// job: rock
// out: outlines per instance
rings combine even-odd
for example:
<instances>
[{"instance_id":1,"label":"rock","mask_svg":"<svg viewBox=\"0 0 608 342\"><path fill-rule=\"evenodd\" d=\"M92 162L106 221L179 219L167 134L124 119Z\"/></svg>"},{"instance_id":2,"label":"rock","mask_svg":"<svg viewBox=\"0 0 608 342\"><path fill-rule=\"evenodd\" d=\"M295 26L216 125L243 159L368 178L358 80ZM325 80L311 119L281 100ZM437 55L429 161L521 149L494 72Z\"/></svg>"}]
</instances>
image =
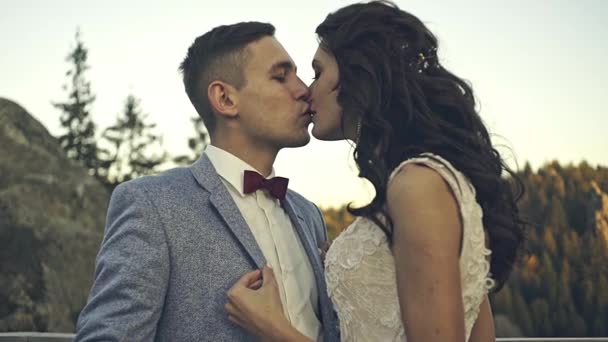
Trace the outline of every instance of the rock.
<instances>
[{"instance_id":1,"label":"rock","mask_svg":"<svg viewBox=\"0 0 608 342\"><path fill-rule=\"evenodd\" d=\"M45 127L16 103L0 98L0 331L41 331L72 332L78 315L87 298L93 278L94 260L102 238L109 195L107 189L79 165L66 157L57 140L49 134Z\"/></svg>"}]
</instances>

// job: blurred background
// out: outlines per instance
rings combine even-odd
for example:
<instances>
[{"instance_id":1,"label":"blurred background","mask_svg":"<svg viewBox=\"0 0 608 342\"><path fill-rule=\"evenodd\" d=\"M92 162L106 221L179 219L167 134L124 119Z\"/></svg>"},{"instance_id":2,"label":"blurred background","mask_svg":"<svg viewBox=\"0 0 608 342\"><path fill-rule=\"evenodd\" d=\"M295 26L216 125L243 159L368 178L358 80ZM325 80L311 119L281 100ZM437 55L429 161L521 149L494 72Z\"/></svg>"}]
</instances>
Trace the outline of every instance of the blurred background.
<instances>
[{"instance_id":1,"label":"blurred background","mask_svg":"<svg viewBox=\"0 0 608 342\"><path fill-rule=\"evenodd\" d=\"M93 278L94 260L103 232L108 199L113 188L122 181L190 163L200 155L209 138L186 95L177 69L193 39L217 25L253 20L274 23L278 37L297 64L299 76L308 84L314 76L310 64L318 43L313 30L329 13L353 1L171 1L0 1L0 306L0 331L72 332ZM608 96L608 2L604 0L511 2L469 0L448 3L436 0L395 0L401 8L421 18L440 39L439 57L446 67L472 84L481 114L504 158L523 180L528 190L520 205L534 225L529 234L526 252L505 288L491 298L500 336L608 336L608 116L603 102ZM344 206L366 204L373 196L373 189L358 177L351 146L344 142L322 142L314 140L303 148L282 150L275 165L277 174L290 178L290 186L321 207L333 238L352 221Z\"/></svg>"}]
</instances>

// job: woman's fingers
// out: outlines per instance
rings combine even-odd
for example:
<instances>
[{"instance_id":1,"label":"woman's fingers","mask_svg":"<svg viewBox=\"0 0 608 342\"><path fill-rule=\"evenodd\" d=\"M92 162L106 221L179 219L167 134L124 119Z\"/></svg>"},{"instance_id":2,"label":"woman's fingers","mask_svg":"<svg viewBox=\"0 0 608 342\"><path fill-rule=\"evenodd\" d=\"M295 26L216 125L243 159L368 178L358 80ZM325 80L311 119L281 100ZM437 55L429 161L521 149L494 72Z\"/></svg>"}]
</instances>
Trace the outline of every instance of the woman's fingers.
<instances>
[{"instance_id":1,"label":"woman's fingers","mask_svg":"<svg viewBox=\"0 0 608 342\"><path fill-rule=\"evenodd\" d=\"M225 307L225 310L228 314L228 319L232 322L244 328L246 328L247 327L240 318L240 313L236 306L231 303L226 303L224 307Z\"/></svg>"},{"instance_id":2,"label":"woman's fingers","mask_svg":"<svg viewBox=\"0 0 608 342\"><path fill-rule=\"evenodd\" d=\"M275 286L277 285L273 270L269 263L262 269L263 279L262 277L263 282L263 286L267 285L271 285Z\"/></svg>"},{"instance_id":3,"label":"woman's fingers","mask_svg":"<svg viewBox=\"0 0 608 342\"><path fill-rule=\"evenodd\" d=\"M264 331L260 331L260 327L272 327L275 322L285 322L277 284L272 267L269 265L265 265L262 270L245 273L233 286L228 292L228 300L225 306L227 317L231 322L241 327L255 335L264 335Z\"/></svg>"},{"instance_id":4,"label":"woman's fingers","mask_svg":"<svg viewBox=\"0 0 608 342\"><path fill-rule=\"evenodd\" d=\"M259 270L254 270L256 271L249 272L243 275L230 289L227 293L228 300L231 302L235 302L239 295L240 291L248 289L251 284L261 279L262 272Z\"/></svg>"},{"instance_id":5,"label":"woman's fingers","mask_svg":"<svg viewBox=\"0 0 608 342\"><path fill-rule=\"evenodd\" d=\"M262 279L258 279L248 286L248 288L253 290L257 290L262 286L263 282L263 280Z\"/></svg>"},{"instance_id":6,"label":"woman's fingers","mask_svg":"<svg viewBox=\"0 0 608 342\"><path fill-rule=\"evenodd\" d=\"M226 312L230 315L234 315L233 316L237 315L238 312L235 306L230 302L227 302L224 307Z\"/></svg>"},{"instance_id":7,"label":"woman's fingers","mask_svg":"<svg viewBox=\"0 0 608 342\"><path fill-rule=\"evenodd\" d=\"M246 328L247 326L242 323L237 317L232 315L228 315L228 319L232 322L240 326L241 327Z\"/></svg>"},{"instance_id":8,"label":"woman's fingers","mask_svg":"<svg viewBox=\"0 0 608 342\"><path fill-rule=\"evenodd\" d=\"M248 287L248 285L262 278L262 273L260 270L256 270L251 272L246 273L239 279L235 285L241 285L244 287Z\"/></svg>"}]
</instances>

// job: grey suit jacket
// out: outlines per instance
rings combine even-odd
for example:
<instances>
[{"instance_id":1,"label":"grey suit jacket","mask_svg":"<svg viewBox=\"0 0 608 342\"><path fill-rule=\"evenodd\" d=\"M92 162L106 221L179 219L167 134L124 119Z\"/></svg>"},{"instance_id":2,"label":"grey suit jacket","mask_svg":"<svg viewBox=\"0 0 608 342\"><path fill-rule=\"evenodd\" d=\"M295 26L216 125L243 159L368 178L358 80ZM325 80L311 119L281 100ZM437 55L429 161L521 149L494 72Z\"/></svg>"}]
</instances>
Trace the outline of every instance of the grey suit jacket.
<instances>
[{"instance_id":1,"label":"grey suit jacket","mask_svg":"<svg viewBox=\"0 0 608 342\"><path fill-rule=\"evenodd\" d=\"M173 169L155 176L144 177L121 184L114 191L109 206L105 235L96 261L95 280L87 302L80 315L77 324L76 341L249 341L255 338L228 320L224 307L227 291L244 273L263 267L265 260L248 226L208 158L204 155L190 167ZM332 305L327 295L322 263L317 249L327 238L324 223L317 207L293 191L289 191L283 205L297 232L311 263L318 288L320 313L324 342L339 341L337 324Z\"/></svg>"}]
</instances>

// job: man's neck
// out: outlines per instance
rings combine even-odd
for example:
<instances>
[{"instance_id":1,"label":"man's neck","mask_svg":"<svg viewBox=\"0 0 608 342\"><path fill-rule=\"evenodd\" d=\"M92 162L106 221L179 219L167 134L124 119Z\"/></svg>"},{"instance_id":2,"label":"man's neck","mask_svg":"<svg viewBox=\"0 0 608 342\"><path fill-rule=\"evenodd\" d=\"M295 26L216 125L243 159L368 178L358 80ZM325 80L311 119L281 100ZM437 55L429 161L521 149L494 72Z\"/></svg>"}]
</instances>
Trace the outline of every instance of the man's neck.
<instances>
[{"instance_id":1,"label":"man's neck","mask_svg":"<svg viewBox=\"0 0 608 342\"><path fill-rule=\"evenodd\" d=\"M259 146L254 146L254 144L245 144L223 141L214 140L210 144L225 151L230 153L253 167L261 173L264 177L268 177L272 171L274 162L279 151L268 148L264 149Z\"/></svg>"}]
</instances>

